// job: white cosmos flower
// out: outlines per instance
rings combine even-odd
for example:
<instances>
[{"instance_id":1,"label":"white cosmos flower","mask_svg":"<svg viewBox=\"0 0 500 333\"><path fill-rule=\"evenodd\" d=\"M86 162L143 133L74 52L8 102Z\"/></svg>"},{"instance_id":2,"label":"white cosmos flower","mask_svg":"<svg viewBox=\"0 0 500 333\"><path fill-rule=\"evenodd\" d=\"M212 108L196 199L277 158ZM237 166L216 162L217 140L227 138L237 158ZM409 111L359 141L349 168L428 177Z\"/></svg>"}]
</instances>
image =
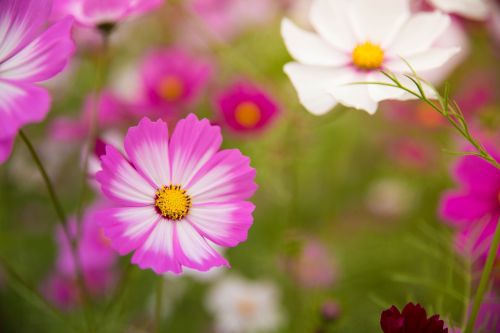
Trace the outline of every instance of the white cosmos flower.
<instances>
[{"instance_id":1,"label":"white cosmos flower","mask_svg":"<svg viewBox=\"0 0 500 333\"><path fill-rule=\"evenodd\" d=\"M489 0L429 0L430 3L435 7L447 13L457 14L466 18L477 20L483 20L487 18L489 14L490 10L490 6Z\"/></svg>"},{"instance_id":2,"label":"white cosmos flower","mask_svg":"<svg viewBox=\"0 0 500 333\"><path fill-rule=\"evenodd\" d=\"M209 311L215 315L215 331L218 333L248 333L275 332L283 322L283 317L279 302L279 292L275 285L269 282L258 281L252 282L236 276L227 276L219 281L212 289L207 296L207 300L206 304Z\"/></svg>"},{"instance_id":3,"label":"white cosmos flower","mask_svg":"<svg viewBox=\"0 0 500 333\"><path fill-rule=\"evenodd\" d=\"M379 72L382 68L397 74L412 73L404 61L408 61L417 73L428 71L440 67L459 51L459 47L448 47L442 48L435 46L435 42L445 31L451 22L449 16L439 12L411 14L409 0L314 0L310 12L310 21L317 33L308 32L298 27L288 19L282 21L282 35L290 53L296 61L287 64L284 69L298 92L300 101L310 112L318 115L326 113L338 103L366 111L372 114L377 110L378 102L388 99L408 99L412 97L399 89L379 85L365 84L351 84L357 82L389 81Z\"/></svg>"}]
</instances>

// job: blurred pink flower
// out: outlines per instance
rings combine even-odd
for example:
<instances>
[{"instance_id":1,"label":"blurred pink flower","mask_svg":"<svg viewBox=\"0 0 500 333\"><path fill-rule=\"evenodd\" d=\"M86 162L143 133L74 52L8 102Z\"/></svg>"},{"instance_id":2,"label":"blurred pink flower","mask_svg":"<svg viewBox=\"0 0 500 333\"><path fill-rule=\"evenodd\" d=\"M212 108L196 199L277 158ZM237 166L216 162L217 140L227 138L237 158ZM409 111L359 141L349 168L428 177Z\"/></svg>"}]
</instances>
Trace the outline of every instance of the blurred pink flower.
<instances>
[{"instance_id":1,"label":"blurred pink flower","mask_svg":"<svg viewBox=\"0 0 500 333\"><path fill-rule=\"evenodd\" d=\"M55 20L67 16L72 16L79 25L87 27L92 27L111 28L116 24L121 22L132 16L144 14L157 8L163 4L164 0L54 0L52 15Z\"/></svg>"},{"instance_id":2,"label":"blurred pink flower","mask_svg":"<svg viewBox=\"0 0 500 333\"><path fill-rule=\"evenodd\" d=\"M491 238L500 217L500 171L485 161L475 156L467 156L460 159L456 166L454 176L456 181L459 185L458 189L448 191L442 196L440 207L440 214L442 218L454 226L458 228L459 232L457 240L459 248L463 249L466 245L470 254L477 255L484 254L488 251ZM500 156L497 151L489 151L500 161Z\"/></svg>"},{"instance_id":3,"label":"blurred pink flower","mask_svg":"<svg viewBox=\"0 0 500 333\"><path fill-rule=\"evenodd\" d=\"M496 86L497 82L490 74L479 72L471 75L465 80L456 95L456 100L462 111L467 115L471 115L478 112L483 108L495 102L496 92L494 87Z\"/></svg>"},{"instance_id":4,"label":"blurred pink flower","mask_svg":"<svg viewBox=\"0 0 500 333\"><path fill-rule=\"evenodd\" d=\"M96 108L96 122L99 130L106 130L112 128L116 128L129 122L135 121L136 117L131 113L129 105L116 96L115 92L105 90L100 95L96 105L94 95L88 96L84 104L83 111L79 119L74 119L67 117L61 117L55 120L51 126L50 131L51 137L57 140L68 141L80 141L86 138L89 132L92 121L93 108Z\"/></svg>"},{"instance_id":5,"label":"blurred pink flower","mask_svg":"<svg viewBox=\"0 0 500 333\"><path fill-rule=\"evenodd\" d=\"M78 244L77 253L81 267L83 277L86 287L92 295L96 296L105 292L111 285L114 279L114 276L112 268L116 261L117 255L111 247L109 239L105 237L96 215L97 210L104 205L101 203L94 205L86 211L82 221L82 232ZM60 226L56 233L56 237L58 245L58 255L54 271L45 282L42 288L45 294L57 305L64 307L71 306L75 304L80 296L77 281L75 264L69 241ZM70 231L73 237L77 237L77 227L76 220L72 219L69 223Z\"/></svg>"},{"instance_id":6,"label":"blurred pink flower","mask_svg":"<svg viewBox=\"0 0 500 333\"><path fill-rule=\"evenodd\" d=\"M104 193L114 204L112 208L102 210L99 215L106 234L111 240L113 247L123 255L135 251L131 261L143 269L149 268L159 274L167 272L182 273L184 267L205 271L217 266L229 266L228 262L213 247L212 243L225 247L233 247L246 240L248 231L252 224L254 205L248 201L256 189L254 169L250 167L250 160L238 150L220 150L222 139L219 126L211 126L207 119L200 120L192 114L178 122L170 139L166 123L160 120L154 122L144 117L136 127L130 128L124 142L126 156L121 155L113 146L106 146L106 154L101 158L102 170L96 176Z\"/></svg>"},{"instance_id":7,"label":"blurred pink flower","mask_svg":"<svg viewBox=\"0 0 500 333\"><path fill-rule=\"evenodd\" d=\"M211 31L217 37L223 39L230 39L235 37L249 27L261 25L267 23L275 16L277 7L274 0L253 0L249 6L248 0L192 0L191 7L194 13L198 15L202 21Z\"/></svg>"},{"instance_id":8,"label":"blurred pink flower","mask_svg":"<svg viewBox=\"0 0 500 333\"><path fill-rule=\"evenodd\" d=\"M162 49L151 52L143 61L140 72L142 79L142 92L137 103L141 106L135 109L141 109L142 117L144 114L143 109L150 110L152 114L163 118L172 114L173 111L178 111L184 107L188 106L194 102L200 97L202 91L206 86L212 74L213 70L212 65L206 60L193 57L183 50L170 48L172 49Z\"/></svg>"},{"instance_id":9,"label":"blurred pink flower","mask_svg":"<svg viewBox=\"0 0 500 333\"><path fill-rule=\"evenodd\" d=\"M338 277L338 269L336 261L327 248L319 241L315 239L307 239L304 244L298 257L292 262L291 271L295 279L305 288L327 288L332 286L336 281Z\"/></svg>"},{"instance_id":10,"label":"blurred pink flower","mask_svg":"<svg viewBox=\"0 0 500 333\"><path fill-rule=\"evenodd\" d=\"M435 158L431 147L423 142L409 138L398 138L388 144L388 155L394 160L402 166L417 169L424 169L432 165Z\"/></svg>"},{"instance_id":11,"label":"blurred pink flower","mask_svg":"<svg viewBox=\"0 0 500 333\"><path fill-rule=\"evenodd\" d=\"M258 87L251 83L239 82L229 87L218 95L216 99L216 106L221 117L225 125L235 132L242 133L250 133L259 131L268 127L274 119L278 116L280 109L276 101L268 94Z\"/></svg>"},{"instance_id":12,"label":"blurred pink flower","mask_svg":"<svg viewBox=\"0 0 500 333\"><path fill-rule=\"evenodd\" d=\"M48 29L44 29L50 13L51 0L1 0L0 6L0 163L5 162L12 151L14 140L21 127L28 124L38 122L44 119L50 107L51 98L45 89L36 85L36 83L47 80L63 70L74 50L74 44L70 37L71 19L65 19L52 25Z\"/></svg>"}]
</instances>

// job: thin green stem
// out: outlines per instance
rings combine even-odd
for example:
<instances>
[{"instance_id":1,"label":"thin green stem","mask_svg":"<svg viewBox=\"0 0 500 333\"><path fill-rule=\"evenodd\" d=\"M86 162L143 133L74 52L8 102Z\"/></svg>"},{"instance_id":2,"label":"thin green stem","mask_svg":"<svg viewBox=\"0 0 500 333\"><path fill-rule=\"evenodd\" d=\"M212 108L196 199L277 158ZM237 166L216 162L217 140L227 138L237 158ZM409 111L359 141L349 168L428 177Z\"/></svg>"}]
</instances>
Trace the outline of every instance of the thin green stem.
<instances>
[{"instance_id":1,"label":"thin green stem","mask_svg":"<svg viewBox=\"0 0 500 333\"><path fill-rule=\"evenodd\" d=\"M472 333L474 328L477 317L485 294L488 288L492 270L495 262L496 257L500 244L500 219L497 224L496 228L490 248L488 254L482 273L480 281L474 300L470 316L465 329L464 333Z\"/></svg>"},{"instance_id":2,"label":"thin green stem","mask_svg":"<svg viewBox=\"0 0 500 333\"><path fill-rule=\"evenodd\" d=\"M164 280L163 276L159 276L156 291L155 313L155 329L156 333L160 333L161 331L162 314L163 310L163 298Z\"/></svg>"},{"instance_id":3,"label":"thin green stem","mask_svg":"<svg viewBox=\"0 0 500 333\"><path fill-rule=\"evenodd\" d=\"M69 328L73 331L78 332L83 332L80 328L76 327L63 316L50 302L46 300L44 296L35 288L23 278L21 276L4 258L0 257L0 263L3 267L8 276L15 284L8 284L11 286L22 296L25 296L26 299L32 303L37 305L44 311L51 315L58 320L63 323ZM16 288L16 284L22 288L23 290ZM29 296L25 294L26 292Z\"/></svg>"},{"instance_id":4,"label":"thin green stem","mask_svg":"<svg viewBox=\"0 0 500 333\"><path fill-rule=\"evenodd\" d=\"M70 244L71 254L75 263L77 282L83 298L86 307L89 298L85 283L83 279L82 271L77 249L79 248L74 236L73 238L68 226L67 218L52 181L49 176L36 150L24 131L20 130L19 135L27 147L43 179L49 194L50 198L55 210L64 233ZM91 320L86 310L85 313L86 321L90 331L93 331L90 324Z\"/></svg>"},{"instance_id":5,"label":"thin green stem","mask_svg":"<svg viewBox=\"0 0 500 333\"><path fill-rule=\"evenodd\" d=\"M31 142L26 135L21 129L19 135L27 147L42 177L49 193L49 195L59 220L68 239L71 239L67 225L67 219L64 210L56 193L55 189L51 180L39 156Z\"/></svg>"},{"instance_id":6,"label":"thin green stem","mask_svg":"<svg viewBox=\"0 0 500 333\"><path fill-rule=\"evenodd\" d=\"M77 213L78 235L80 235L82 231L82 221L84 209L84 206L87 194L88 166L95 142L96 137L99 131L98 125L98 108L104 72L107 65L107 59L109 44L109 35L103 32L102 36L103 44L102 49L97 59L92 101L92 105L89 123L89 131L83 159L82 173L80 181L80 196L78 202Z\"/></svg>"}]
</instances>

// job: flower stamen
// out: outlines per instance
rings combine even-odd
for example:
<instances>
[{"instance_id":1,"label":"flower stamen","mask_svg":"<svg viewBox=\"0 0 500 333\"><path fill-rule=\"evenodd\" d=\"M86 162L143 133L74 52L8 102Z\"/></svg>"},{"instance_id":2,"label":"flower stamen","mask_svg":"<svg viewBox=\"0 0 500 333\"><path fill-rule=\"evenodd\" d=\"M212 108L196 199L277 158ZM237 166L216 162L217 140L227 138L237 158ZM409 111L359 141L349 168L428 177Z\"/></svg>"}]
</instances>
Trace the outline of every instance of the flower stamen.
<instances>
[{"instance_id":1,"label":"flower stamen","mask_svg":"<svg viewBox=\"0 0 500 333\"><path fill-rule=\"evenodd\" d=\"M234 115L237 122L242 126L246 128L252 128L256 126L262 117L261 110L258 105L252 102L247 101L241 103L236 107Z\"/></svg>"},{"instance_id":2,"label":"flower stamen","mask_svg":"<svg viewBox=\"0 0 500 333\"><path fill-rule=\"evenodd\" d=\"M184 94L185 88L183 82L177 77L173 75L169 75L162 79L159 85L158 91L160 96L167 102L173 102L178 100Z\"/></svg>"},{"instance_id":3,"label":"flower stamen","mask_svg":"<svg viewBox=\"0 0 500 333\"><path fill-rule=\"evenodd\" d=\"M168 186L164 186L156 192L155 201L155 206L159 213L164 217L170 220L177 221L182 219L188 214L192 204L190 196L187 193L180 185L170 185Z\"/></svg>"},{"instance_id":4,"label":"flower stamen","mask_svg":"<svg viewBox=\"0 0 500 333\"><path fill-rule=\"evenodd\" d=\"M367 70L379 69L382 65L384 60L384 52L379 45L374 44L370 42L366 42L356 46L352 54L352 60L355 66L360 69Z\"/></svg>"}]
</instances>

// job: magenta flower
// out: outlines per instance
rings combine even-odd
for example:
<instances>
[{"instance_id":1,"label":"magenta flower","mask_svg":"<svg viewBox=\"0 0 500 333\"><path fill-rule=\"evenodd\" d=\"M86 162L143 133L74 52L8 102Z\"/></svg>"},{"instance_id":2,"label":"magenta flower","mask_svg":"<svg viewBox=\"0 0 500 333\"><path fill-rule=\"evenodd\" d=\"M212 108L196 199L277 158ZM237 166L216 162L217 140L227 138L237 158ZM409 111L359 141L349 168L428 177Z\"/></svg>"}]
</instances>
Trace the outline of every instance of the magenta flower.
<instances>
[{"instance_id":1,"label":"magenta flower","mask_svg":"<svg viewBox=\"0 0 500 333\"><path fill-rule=\"evenodd\" d=\"M156 115L165 116L165 112L171 112L175 109L181 108L189 105L197 99L206 85L212 73L212 66L207 61L195 58L180 49L162 49L151 52L144 60L141 67L142 87L141 110L145 109L150 110Z\"/></svg>"},{"instance_id":2,"label":"magenta flower","mask_svg":"<svg viewBox=\"0 0 500 333\"><path fill-rule=\"evenodd\" d=\"M384 333L448 333L448 328L445 328L444 323L439 317L439 315L434 315L428 318L425 309L418 304L408 303L401 312L394 306L387 310L383 311L380 322L382 329Z\"/></svg>"},{"instance_id":3,"label":"magenta flower","mask_svg":"<svg viewBox=\"0 0 500 333\"><path fill-rule=\"evenodd\" d=\"M441 201L440 210L441 217L459 229L458 244L461 248L467 247L471 254L486 254L489 248L488 243L490 242L500 215L500 171L485 161L477 157L471 156L467 156L460 159L455 170L455 180L460 185L458 189L449 191L444 194ZM497 160L500 160L498 153L495 154Z\"/></svg>"},{"instance_id":4,"label":"magenta flower","mask_svg":"<svg viewBox=\"0 0 500 333\"><path fill-rule=\"evenodd\" d=\"M233 247L246 240L248 231L253 222L254 205L247 201L256 191L255 170L249 166L250 161L237 150L220 150L222 139L219 127L210 125L207 119L199 120L193 114L178 122L170 139L167 126L162 120L154 122L146 118L142 119L137 127L130 128L124 142L127 158L111 146L107 146L106 155L102 157L102 170L96 176L105 194L114 204L114 208L103 210L99 215L107 237L111 240L113 247L123 255L135 251L131 261L143 269L150 268L157 273L172 272L180 275L184 267L205 271L217 266L229 266L228 262L211 246L215 244L225 247Z\"/></svg>"},{"instance_id":5,"label":"magenta flower","mask_svg":"<svg viewBox=\"0 0 500 333\"><path fill-rule=\"evenodd\" d=\"M265 129L278 116L280 109L277 103L269 95L259 88L250 83L245 83L241 82L233 85L219 95L216 100L216 106L221 117L224 122L231 130L241 133L250 133Z\"/></svg>"},{"instance_id":6,"label":"magenta flower","mask_svg":"<svg viewBox=\"0 0 500 333\"><path fill-rule=\"evenodd\" d=\"M102 229L97 218L97 212L104 204L96 204L86 211L82 221L82 232L78 244L77 254L80 262L83 278L86 286L92 295L99 295L106 291L113 281L114 277L112 268L116 261L117 257L116 252L110 247L110 240L105 237ZM58 255L55 270L51 274L43 286L44 292L54 303L63 307L74 305L80 296L78 288L75 264L68 239L62 229L58 228L56 233L56 237L58 246ZM72 238L77 236L77 227L76 220L72 219L69 223Z\"/></svg>"},{"instance_id":7,"label":"magenta flower","mask_svg":"<svg viewBox=\"0 0 500 333\"><path fill-rule=\"evenodd\" d=\"M38 122L44 119L50 107L50 96L46 90L35 84L46 80L54 76L64 68L74 49L74 45L70 37L70 31L72 23L69 18L56 23L45 30L43 28L47 21L50 14L51 0L1 0L0 5L0 163L5 162L12 150L14 139L20 128L28 124Z\"/></svg>"},{"instance_id":8,"label":"magenta flower","mask_svg":"<svg viewBox=\"0 0 500 333\"><path fill-rule=\"evenodd\" d=\"M140 15L153 10L161 6L164 1L162 0L73 0L54 0L52 16L56 19L71 15L79 25L87 27L97 28L110 29L116 24L121 22L132 16Z\"/></svg>"}]
</instances>

